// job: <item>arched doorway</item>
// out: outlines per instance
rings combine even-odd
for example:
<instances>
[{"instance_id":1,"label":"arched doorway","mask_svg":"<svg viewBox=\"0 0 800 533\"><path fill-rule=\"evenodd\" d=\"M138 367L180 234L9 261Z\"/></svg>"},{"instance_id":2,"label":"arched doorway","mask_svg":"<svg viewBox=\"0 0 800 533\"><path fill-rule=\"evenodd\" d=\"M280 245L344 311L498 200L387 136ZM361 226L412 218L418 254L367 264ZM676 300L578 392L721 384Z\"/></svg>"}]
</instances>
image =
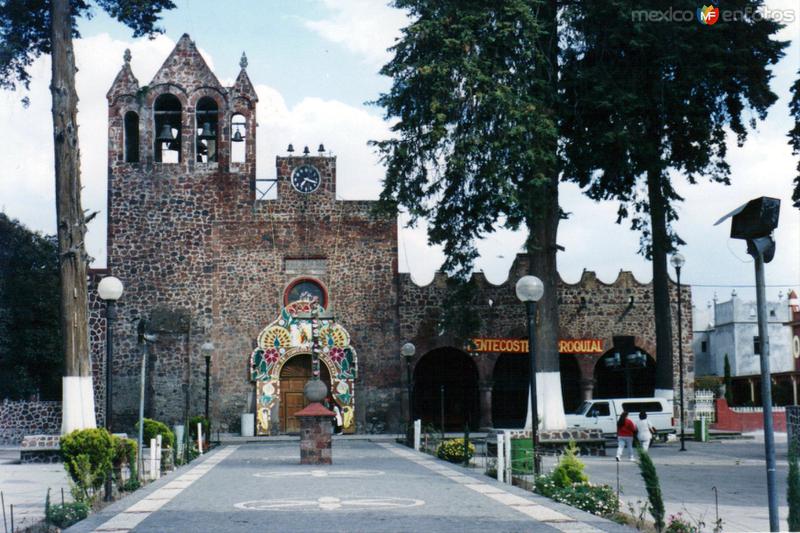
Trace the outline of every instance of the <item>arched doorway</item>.
<instances>
[{"instance_id":1,"label":"arched doorway","mask_svg":"<svg viewBox=\"0 0 800 533\"><path fill-rule=\"evenodd\" d=\"M530 363L527 355L515 354L503 354L496 361L493 376L492 409L492 419L496 428L522 428L525 423L528 408ZM565 412L572 412L581 404L580 385L580 369L576 358L570 354L561 354L559 362L563 401Z\"/></svg>"},{"instance_id":2,"label":"arched doorway","mask_svg":"<svg viewBox=\"0 0 800 533\"><path fill-rule=\"evenodd\" d=\"M529 382L530 365L528 356L517 354L503 354L496 360L493 375L492 410L492 420L495 428L522 428L525 423L527 413Z\"/></svg>"},{"instance_id":3,"label":"arched doorway","mask_svg":"<svg viewBox=\"0 0 800 533\"><path fill-rule=\"evenodd\" d=\"M634 352L622 356L619 352L613 349L607 352L597 361L594 371L595 386L593 398L601 398L652 397L655 391L655 380L656 372L655 361L651 356L640 349L636 348Z\"/></svg>"},{"instance_id":4,"label":"arched doorway","mask_svg":"<svg viewBox=\"0 0 800 533\"><path fill-rule=\"evenodd\" d=\"M573 413L582 402L580 383L581 375L579 365L574 355L570 354L560 354L559 365L564 411L567 413Z\"/></svg>"},{"instance_id":5,"label":"arched doorway","mask_svg":"<svg viewBox=\"0 0 800 533\"><path fill-rule=\"evenodd\" d=\"M442 406L444 411L444 426L446 431L463 431L467 423L470 428L477 428L479 423L478 382L477 368L471 358L461 350L450 348L440 348L427 353L417 362L414 372L414 417L422 420L424 424L432 424L438 427L442 426Z\"/></svg>"},{"instance_id":6,"label":"arched doorway","mask_svg":"<svg viewBox=\"0 0 800 533\"><path fill-rule=\"evenodd\" d=\"M299 354L288 359L281 369L280 374L280 428L283 433L298 433L300 429L299 420L293 415L309 404L304 395L303 390L306 383L311 379L312 373L311 358L310 354ZM329 393L331 389L330 374L325 364L320 363L320 379L327 385Z\"/></svg>"}]
</instances>

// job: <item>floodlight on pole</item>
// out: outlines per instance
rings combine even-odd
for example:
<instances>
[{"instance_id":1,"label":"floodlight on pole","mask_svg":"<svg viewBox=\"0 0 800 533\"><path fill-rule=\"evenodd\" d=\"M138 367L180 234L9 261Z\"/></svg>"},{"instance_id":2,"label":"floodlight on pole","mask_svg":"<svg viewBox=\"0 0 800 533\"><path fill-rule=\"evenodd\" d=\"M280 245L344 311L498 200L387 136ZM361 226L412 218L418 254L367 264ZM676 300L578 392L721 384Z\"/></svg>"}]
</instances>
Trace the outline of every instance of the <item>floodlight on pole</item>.
<instances>
[{"instance_id":1,"label":"floodlight on pole","mask_svg":"<svg viewBox=\"0 0 800 533\"><path fill-rule=\"evenodd\" d=\"M778 226L780 207L780 200L775 198L761 197L752 200L730 212L715 223L716 226L731 217L731 238L746 240L748 254L754 258L758 323L758 332L760 343L761 385L762 410L763 418L770 531L779 531L780 525L778 510L778 500L776 476L776 465L771 392L770 349L766 309L765 282L765 272L764 265L773 259L776 249L773 232Z\"/></svg>"}]
</instances>

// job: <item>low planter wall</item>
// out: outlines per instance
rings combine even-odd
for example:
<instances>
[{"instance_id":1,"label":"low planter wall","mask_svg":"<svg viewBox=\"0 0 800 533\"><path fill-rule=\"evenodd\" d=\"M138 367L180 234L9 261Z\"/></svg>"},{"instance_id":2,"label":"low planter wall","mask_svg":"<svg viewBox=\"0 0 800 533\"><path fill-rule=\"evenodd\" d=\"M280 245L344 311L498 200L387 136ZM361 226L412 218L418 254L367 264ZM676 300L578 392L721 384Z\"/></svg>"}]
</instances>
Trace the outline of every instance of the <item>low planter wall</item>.
<instances>
[{"instance_id":1,"label":"low planter wall","mask_svg":"<svg viewBox=\"0 0 800 533\"><path fill-rule=\"evenodd\" d=\"M7 445L18 446L26 435L59 435L61 428L62 410L60 401L11 401L7 400L0 403L0 445Z\"/></svg>"},{"instance_id":2,"label":"low planter wall","mask_svg":"<svg viewBox=\"0 0 800 533\"><path fill-rule=\"evenodd\" d=\"M716 422L710 425L712 429L744 432L760 430L764 429L763 418L763 413L762 409L747 410L746 412L735 411L728 406L727 401L723 398L717 398L715 402ZM785 409L775 409L773 412L773 430L782 432L786 431L786 414Z\"/></svg>"}]
</instances>

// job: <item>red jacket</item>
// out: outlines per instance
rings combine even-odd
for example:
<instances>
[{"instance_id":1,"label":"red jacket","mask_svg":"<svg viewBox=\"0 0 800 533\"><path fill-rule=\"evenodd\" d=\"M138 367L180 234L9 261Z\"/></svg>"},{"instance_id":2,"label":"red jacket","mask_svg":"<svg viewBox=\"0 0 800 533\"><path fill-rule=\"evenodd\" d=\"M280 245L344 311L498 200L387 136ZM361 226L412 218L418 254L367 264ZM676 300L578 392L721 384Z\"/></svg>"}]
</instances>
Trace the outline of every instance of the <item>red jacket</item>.
<instances>
[{"instance_id":1,"label":"red jacket","mask_svg":"<svg viewBox=\"0 0 800 533\"><path fill-rule=\"evenodd\" d=\"M622 426L619 426L617 433L618 437L633 437L637 431L635 423L629 418L626 418Z\"/></svg>"}]
</instances>

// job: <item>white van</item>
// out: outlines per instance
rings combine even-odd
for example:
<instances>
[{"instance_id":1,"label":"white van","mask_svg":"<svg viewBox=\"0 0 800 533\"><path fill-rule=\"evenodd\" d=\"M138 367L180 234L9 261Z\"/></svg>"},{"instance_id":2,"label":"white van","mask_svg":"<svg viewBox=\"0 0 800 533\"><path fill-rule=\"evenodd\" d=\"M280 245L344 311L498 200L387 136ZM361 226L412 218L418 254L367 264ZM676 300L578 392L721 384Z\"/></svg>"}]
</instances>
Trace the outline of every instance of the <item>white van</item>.
<instances>
[{"instance_id":1,"label":"white van","mask_svg":"<svg viewBox=\"0 0 800 533\"><path fill-rule=\"evenodd\" d=\"M621 398L617 399L596 399L584 401L575 412L566 415L567 427L600 428L607 437L616 435L618 418L623 410L629 412L629 416L635 423L639 418L639 414L642 410L647 413L647 418L656 429L662 441L666 441L667 435L676 432L672 403L669 399L662 398Z\"/></svg>"}]
</instances>

